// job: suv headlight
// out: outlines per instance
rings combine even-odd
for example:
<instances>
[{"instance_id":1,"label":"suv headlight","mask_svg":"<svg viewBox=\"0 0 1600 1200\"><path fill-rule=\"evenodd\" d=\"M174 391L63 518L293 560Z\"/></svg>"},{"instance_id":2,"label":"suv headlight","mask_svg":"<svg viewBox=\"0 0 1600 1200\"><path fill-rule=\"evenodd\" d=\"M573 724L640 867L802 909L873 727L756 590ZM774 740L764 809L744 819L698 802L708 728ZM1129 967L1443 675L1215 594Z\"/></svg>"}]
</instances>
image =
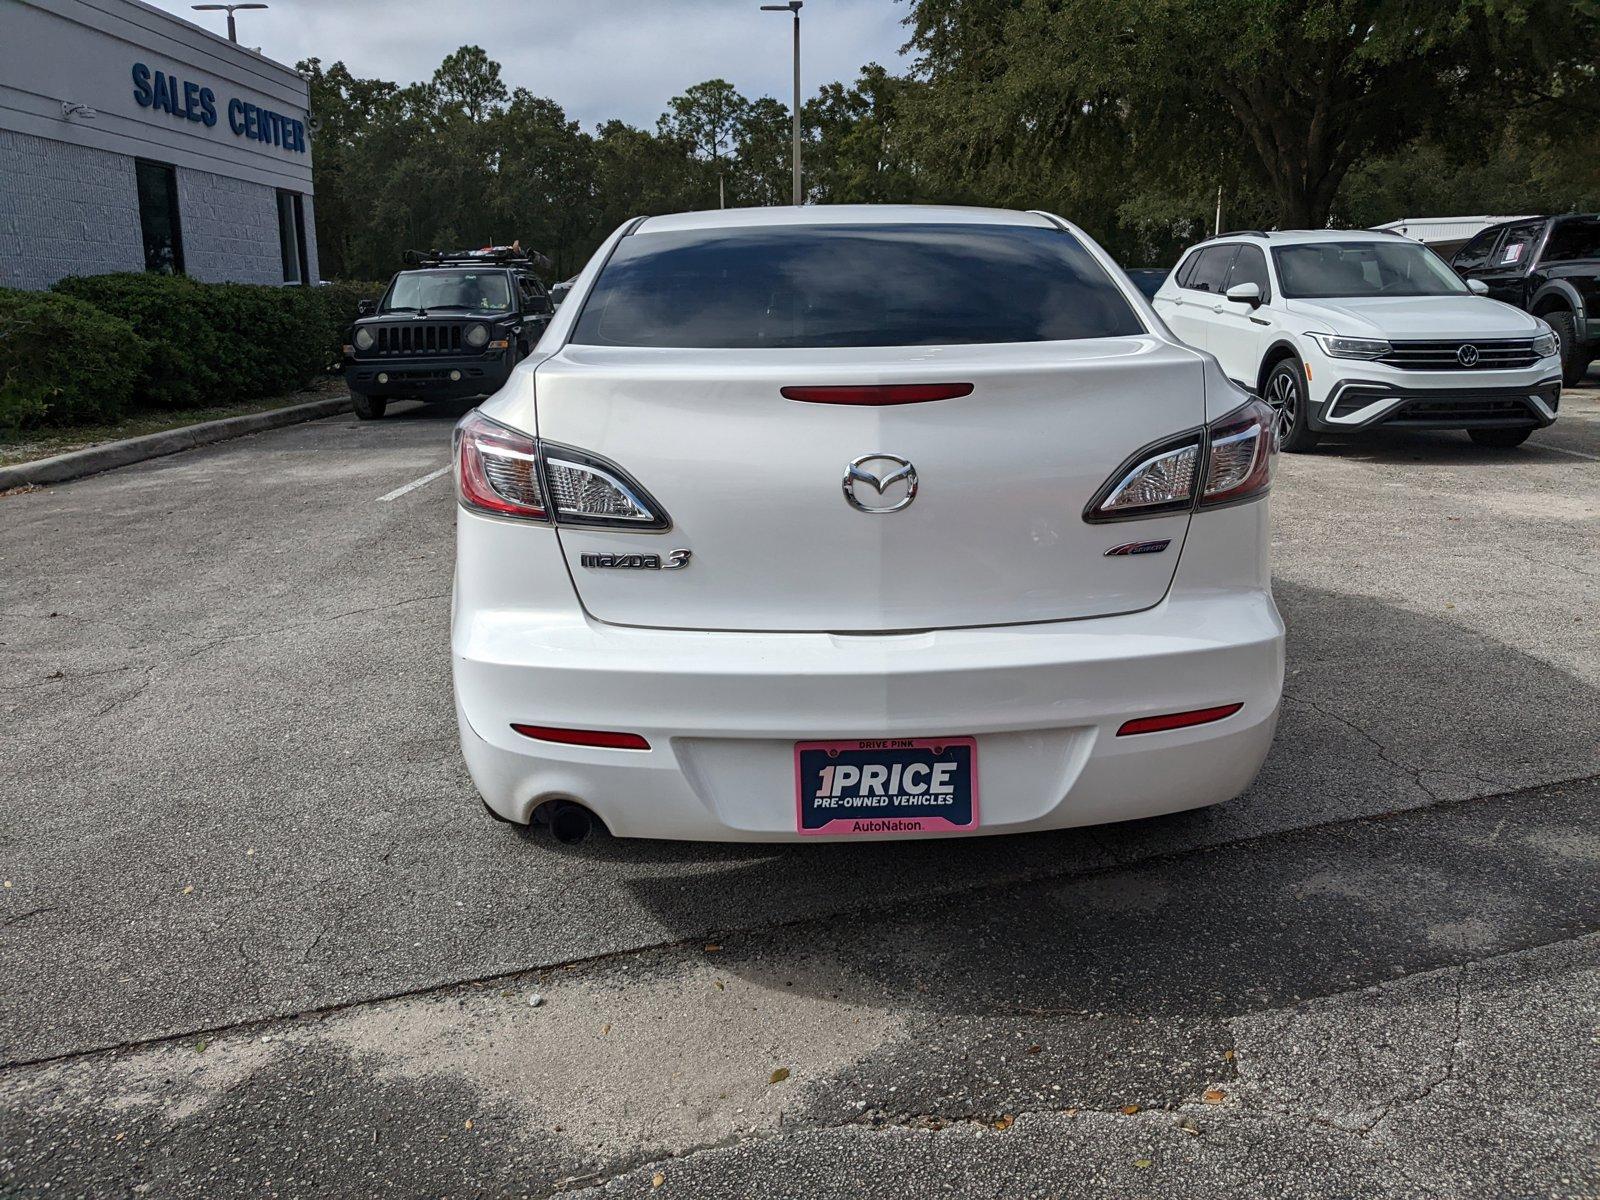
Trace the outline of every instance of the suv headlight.
<instances>
[{"instance_id":1,"label":"suv headlight","mask_svg":"<svg viewBox=\"0 0 1600 1200\"><path fill-rule=\"evenodd\" d=\"M1535 336L1533 340L1533 351L1540 359L1557 355L1559 348L1558 338L1553 331L1546 331Z\"/></svg>"},{"instance_id":2,"label":"suv headlight","mask_svg":"<svg viewBox=\"0 0 1600 1200\"><path fill-rule=\"evenodd\" d=\"M357 329L353 338L353 343L359 350L368 350L374 345L374 337L370 329L363 327Z\"/></svg>"},{"instance_id":3,"label":"suv headlight","mask_svg":"<svg viewBox=\"0 0 1600 1200\"><path fill-rule=\"evenodd\" d=\"M465 343L472 348L481 348L487 343L489 336L489 329L484 324L475 324L468 327L464 334Z\"/></svg>"},{"instance_id":4,"label":"suv headlight","mask_svg":"<svg viewBox=\"0 0 1600 1200\"><path fill-rule=\"evenodd\" d=\"M1373 360L1388 354L1392 348L1388 340L1351 337L1319 333L1308 334L1327 356L1337 358Z\"/></svg>"}]
</instances>

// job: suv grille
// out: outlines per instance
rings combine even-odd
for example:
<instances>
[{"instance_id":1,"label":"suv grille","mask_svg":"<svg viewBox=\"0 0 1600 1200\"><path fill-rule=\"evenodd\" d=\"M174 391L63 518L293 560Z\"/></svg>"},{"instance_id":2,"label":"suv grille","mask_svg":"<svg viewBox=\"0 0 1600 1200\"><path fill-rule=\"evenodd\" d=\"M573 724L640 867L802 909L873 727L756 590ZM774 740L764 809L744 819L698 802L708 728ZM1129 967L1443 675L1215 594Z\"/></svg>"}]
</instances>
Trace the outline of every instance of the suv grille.
<instances>
[{"instance_id":1,"label":"suv grille","mask_svg":"<svg viewBox=\"0 0 1600 1200\"><path fill-rule=\"evenodd\" d=\"M1395 426L1441 422L1460 422L1463 426L1481 423L1532 422L1538 420L1527 402L1519 398L1499 397L1446 396L1436 399L1414 400L1401 406L1383 424Z\"/></svg>"},{"instance_id":2,"label":"suv grille","mask_svg":"<svg viewBox=\"0 0 1600 1200\"><path fill-rule=\"evenodd\" d=\"M375 326L374 354L386 355L460 354L463 347L462 337L465 323L421 322L408 322Z\"/></svg>"},{"instance_id":3,"label":"suv grille","mask_svg":"<svg viewBox=\"0 0 1600 1200\"><path fill-rule=\"evenodd\" d=\"M1381 357L1377 361L1400 368L1423 370L1476 370L1526 368L1539 361L1534 353L1532 337L1521 339L1472 341L1464 340L1412 341L1393 341L1391 352ZM1469 364L1461 361L1460 353L1462 346L1472 346L1477 352L1477 360Z\"/></svg>"}]
</instances>

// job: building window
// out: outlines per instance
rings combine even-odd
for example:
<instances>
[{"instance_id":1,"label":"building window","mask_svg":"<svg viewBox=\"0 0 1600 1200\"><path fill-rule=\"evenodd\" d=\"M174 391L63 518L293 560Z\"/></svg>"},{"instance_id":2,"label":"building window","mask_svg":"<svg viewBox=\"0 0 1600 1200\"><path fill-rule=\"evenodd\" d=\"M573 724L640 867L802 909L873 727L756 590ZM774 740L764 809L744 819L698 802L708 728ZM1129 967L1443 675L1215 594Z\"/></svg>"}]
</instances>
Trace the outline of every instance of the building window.
<instances>
[{"instance_id":1,"label":"building window","mask_svg":"<svg viewBox=\"0 0 1600 1200\"><path fill-rule=\"evenodd\" d=\"M136 175L141 229L143 238L146 270L164 274L183 274L184 268L177 186L175 169L169 165L136 159Z\"/></svg>"},{"instance_id":2,"label":"building window","mask_svg":"<svg viewBox=\"0 0 1600 1200\"><path fill-rule=\"evenodd\" d=\"M276 192L282 265L284 282L290 284L302 284L307 282L308 269L303 199L303 195L283 190Z\"/></svg>"}]
</instances>

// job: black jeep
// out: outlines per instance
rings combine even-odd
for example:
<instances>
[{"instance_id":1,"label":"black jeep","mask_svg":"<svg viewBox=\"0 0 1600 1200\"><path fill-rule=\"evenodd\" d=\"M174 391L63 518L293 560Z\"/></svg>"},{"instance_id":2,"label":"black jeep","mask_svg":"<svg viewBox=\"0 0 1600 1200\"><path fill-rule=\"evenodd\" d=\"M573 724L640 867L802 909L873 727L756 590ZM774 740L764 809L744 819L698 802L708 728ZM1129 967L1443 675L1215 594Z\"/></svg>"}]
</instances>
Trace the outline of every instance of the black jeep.
<instances>
[{"instance_id":1,"label":"black jeep","mask_svg":"<svg viewBox=\"0 0 1600 1200\"><path fill-rule=\"evenodd\" d=\"M1600 214L1531 218L1492 226L1478 234L1455 254L1450 263L1465 280L1481 282L1490 297L1522 309L1544 320L1559 338L1564 383L1570 386L1579 383L1593 358L1600 356Z\"/></svg>"},{"instance_id":2,"label":"black jeep","mask_svg":"<svg viewBox=\"0 0 1600 1200\"><path fill-rule=\"evenodd\" d=\"M409 266L394 276L380 301L363 303L345 346L345 377L357 415L365 420L382 416L390 399L453 399L489 394L503 386L515 364L529 353L554 311L549 295L535 273L536 260L515 245L453 254L408 254Z\"/></svg>"}]
</instances>

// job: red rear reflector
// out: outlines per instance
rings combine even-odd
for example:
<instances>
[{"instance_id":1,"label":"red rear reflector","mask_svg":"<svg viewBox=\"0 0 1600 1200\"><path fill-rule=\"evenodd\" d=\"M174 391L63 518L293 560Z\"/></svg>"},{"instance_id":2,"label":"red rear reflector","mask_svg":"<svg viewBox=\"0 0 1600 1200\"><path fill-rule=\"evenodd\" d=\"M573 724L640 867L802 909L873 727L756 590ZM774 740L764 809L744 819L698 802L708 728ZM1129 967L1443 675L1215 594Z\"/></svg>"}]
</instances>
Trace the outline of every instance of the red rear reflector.
<instances>
[{"instance_id":1,"label":"red rear reflector","mask_svg":"<svg viewBox=\"0 0 1600 1200\"><path fill-rule=\"evenodd\" d=\"M1242 702L1227 705L1126 721L1118 730L1118 736L1148 733L1178 729L1217 721L1232 715L1243 707Z\"/></svg>"},{"instance_id":2,"label":"red rear reflector","mask_svg":"<svg viewBox=\"0 0 1600 1200\"><path fill-rule=\"evenodd\" d=\"M869 406L882 406L935 401L967 396L974 390L971 383L945 383L938 384L863 385L859 386L789 386L779 389L786 399L812 403Z\"/></svg>"},{"instance_id":3,"label":"red rear reflector","mask_svg":"<svg viewBox=\"0 0 1600 1200\"><path fill-rule=\"evenodd\" d=\"M630 733L569 729L513 723L511 727L520 734L532 739L564 744L631 750L649 750L650 746L646 739L639 735Z\"/></svg>"}]
</instances>

